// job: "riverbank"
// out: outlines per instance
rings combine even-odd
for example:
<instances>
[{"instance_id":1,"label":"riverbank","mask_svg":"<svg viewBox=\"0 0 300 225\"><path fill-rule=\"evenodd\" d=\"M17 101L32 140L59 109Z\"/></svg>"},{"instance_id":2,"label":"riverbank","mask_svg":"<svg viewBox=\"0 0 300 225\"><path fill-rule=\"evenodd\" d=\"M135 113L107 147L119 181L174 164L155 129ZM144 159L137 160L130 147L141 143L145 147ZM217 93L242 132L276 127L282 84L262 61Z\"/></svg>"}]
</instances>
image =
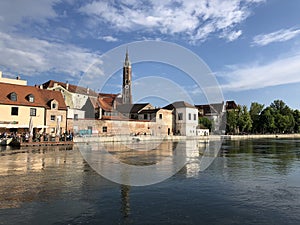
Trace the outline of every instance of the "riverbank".
<instances>
[{"instance_id":1,"label":"riverbank","mask_svg":"<svg viewBox=\"0 0 300 225\"><path fill-rule=\"evenodd\" d=\"M300 134L260 134L258 135L220 135L198 136L151 136L147 135L131 136L111 136L95 137L91 136L91 137L86 136L82 137L74 137L74 143L98 142L128 142L137 141L135 142L144 141L157 141L168 140L173 141L196 140L221 140L221 139L225 140L229 140L252 139L277 139L275 138L284 139L300 139Z\"/></svg>"},{"instance_id":2,"label":"riverbank","mask_svg":"<svg viewBox=\"0 0 300 225\"><path fill-rule=\"evenodd\" d=\"M208 136L154 136L144 135L141 135L137 136L118 136L88 137L74 137L74 143L96 142L128 142L137 141L135 142L144 141L158 141L167 140L174 141L195 140L221 140L221 136L215 135L217 136L212 135Z\"/></svg>"},{"instance_id":3,"label":"riverbank","mask_svg":"<svg viewBox=\"0 0 300 225\"><path fill-rule=\"evenodd\" d=\"M244 135L223 135L222 138L226 140L232 140L249 139L277 139L275 138L282 139L300 139L300 134L298 133L296 134L262 134Z\"/></svg>"}]
</instances>

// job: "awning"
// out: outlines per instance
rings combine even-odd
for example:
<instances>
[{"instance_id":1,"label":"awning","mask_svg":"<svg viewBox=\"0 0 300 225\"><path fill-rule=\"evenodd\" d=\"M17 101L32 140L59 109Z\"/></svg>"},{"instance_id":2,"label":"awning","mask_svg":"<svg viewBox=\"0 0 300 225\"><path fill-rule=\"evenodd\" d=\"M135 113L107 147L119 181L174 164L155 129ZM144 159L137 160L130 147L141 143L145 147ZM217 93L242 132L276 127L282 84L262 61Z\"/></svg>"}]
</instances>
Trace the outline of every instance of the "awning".
<instances>
[{"instance_id":1,"label":"awning","mask_svg":"<svg viewBox=\"0 0 300 225\"><path fill-rule=\"evenodd\" d=\"M14 124L0 124L0 128L5 128L9 129L14 128L27 128L30 126L26 125Z\"/></svg>"},{"instance_id":2,"label":"awning","mask_svg":"<svg viewBox=\"0 0 300 225\"><path fill-rule=\"evenodd\" d=\"M29 128L29 125L15 124L0 124L0 128L5 128L9 129L14 128ZM43 128L48 128L48 126L44 125L36 125L38 126L34 126L34 128L42 129Z\"/></svg>"}]
</instances>

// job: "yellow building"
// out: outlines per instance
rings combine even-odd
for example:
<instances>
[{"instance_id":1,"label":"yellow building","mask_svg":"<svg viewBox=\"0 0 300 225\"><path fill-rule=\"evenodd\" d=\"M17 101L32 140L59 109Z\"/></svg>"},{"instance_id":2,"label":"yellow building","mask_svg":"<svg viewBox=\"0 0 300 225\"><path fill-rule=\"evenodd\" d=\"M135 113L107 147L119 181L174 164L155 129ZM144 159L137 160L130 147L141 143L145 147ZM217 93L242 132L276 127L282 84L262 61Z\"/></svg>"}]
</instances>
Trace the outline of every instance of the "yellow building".
<instances>
[{"instance_id":1,"label":"yellow building","mask_svg":"<svg viewBox=\"0 0 300 225\"><path fill-rule=\"evenodd\" d=\"M29 131L29 127L32 125L34 132L58 133L67 130L66 122L67 110L62 94L60 92L41 89L36 87L30 86L7 83L0 83L0 132L15 132L20 133Z\"/></svg>"}]
</instances>

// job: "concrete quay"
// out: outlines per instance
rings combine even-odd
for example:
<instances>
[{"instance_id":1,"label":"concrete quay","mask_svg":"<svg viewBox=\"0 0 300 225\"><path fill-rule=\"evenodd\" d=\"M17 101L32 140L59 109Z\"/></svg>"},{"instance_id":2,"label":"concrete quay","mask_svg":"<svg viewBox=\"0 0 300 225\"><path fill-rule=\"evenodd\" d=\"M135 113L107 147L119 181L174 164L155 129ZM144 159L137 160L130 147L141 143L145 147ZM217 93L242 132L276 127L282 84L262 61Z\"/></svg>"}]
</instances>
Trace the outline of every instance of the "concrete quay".
<instances>
[{"instance_id":1,"label":"concrete quay","mask_svg":"<svg viewBox=\"0 0 300 225\"><path fill-rule=\"evenodd\" d=\"M138 141L160 141L165 140L176 141L193 140L197 140L201 141L201 140L205 141L212 140L221 140L221 136L220 135L200 136L167 136L169 135L163 136L155 136L143 135L140 135L136 136L106 136L94 137L92 136L74 137L73 142L75 143L96 142L127 142Z\"/></svg>"},{"instance_id":2,"label":"concrete quay","mask_svg":"<svg viewBox=\"0 0 300 225\"><path fill-rule=\"evenodd\" d=\"M285 139L298 139L300 138L300 134L298 133L296 134L262 134L240 135L222 135L222 138L225 140L233 140L250 139Z\"/></svg>"}]
</instances>

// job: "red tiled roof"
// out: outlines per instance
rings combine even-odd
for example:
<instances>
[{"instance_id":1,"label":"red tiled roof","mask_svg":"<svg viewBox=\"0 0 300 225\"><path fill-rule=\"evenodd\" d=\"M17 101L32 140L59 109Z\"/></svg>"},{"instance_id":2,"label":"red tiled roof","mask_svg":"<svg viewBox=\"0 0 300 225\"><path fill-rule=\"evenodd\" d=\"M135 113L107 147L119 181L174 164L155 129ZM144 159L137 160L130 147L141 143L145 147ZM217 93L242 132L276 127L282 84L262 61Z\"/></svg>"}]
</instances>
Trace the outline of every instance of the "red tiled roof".
<instances>
[{"instance_id":1,"label":"red tiled roof","mask_svg":"<svg viewBox=\"0 0 300 225\"><path fill-rule=\"evenodd\" d=\"M114 99L115 98L120 94L113 94L103 93L99 93L99 96L103 97L112 98Z\"/></svg>"},{"instance_id":2,"label":"red tiled roof","mask_svg":"<svg viewBox=\"0 0 300 225\"><path fill-rule=\"evenodd\" d=\"M117 94L113 94L99 93L98 100L100 104L101 108L102 108L106 111L112 111L114 104L114 102L117 96L118 96Z\"/></svg>"},{"instance_id":3,"label":"red tiled roof","mask_svg":"<svg viewBox=\"0 0 300 225\"><path fill-rule=\"evenodd\" d=\"M67 110L67 107L64 100L62 95L61 92L57 91L47 90L31 86L18 85L5 83L0 83L0 104L13 105L27 106L38 107L43 107L47 109L50 109L50 101L54 99L58 102L58 109L63 110ZM14 92L17 96L17 101L12 101L10 98L10 94ZM34 97L34 102L29 102L29 98L28 97L31 93Z\"/></svg>"},{"instance_id":4,"label":"red tiled roof","mask_svg":"<svg viewBox=\"0 0 300 225\"><path fill-rule=\"evenodd\" d=\"M70 92L74 93L83 94L91 96L98 96L98 93L88 88L86 88L71 84L68 84L68 90L67 87L67 83L60 82L58 81L50 80L41 85L45 88L43 89L52 88L53 88L55 83L60 86L66 89Z\"/></svg>"},{"instance_id":5,"label":"red tiled roof","mask_svg":"<svg viewBox=\"0 0 300 225\"><path fill-rule=\"evenodd\" d=\"M108 104L105 100L100 97L99 96L98 100L100 104L100 107L106 111L112 111L113 109L112 105Z\"/></svg>"}]
</instances>

